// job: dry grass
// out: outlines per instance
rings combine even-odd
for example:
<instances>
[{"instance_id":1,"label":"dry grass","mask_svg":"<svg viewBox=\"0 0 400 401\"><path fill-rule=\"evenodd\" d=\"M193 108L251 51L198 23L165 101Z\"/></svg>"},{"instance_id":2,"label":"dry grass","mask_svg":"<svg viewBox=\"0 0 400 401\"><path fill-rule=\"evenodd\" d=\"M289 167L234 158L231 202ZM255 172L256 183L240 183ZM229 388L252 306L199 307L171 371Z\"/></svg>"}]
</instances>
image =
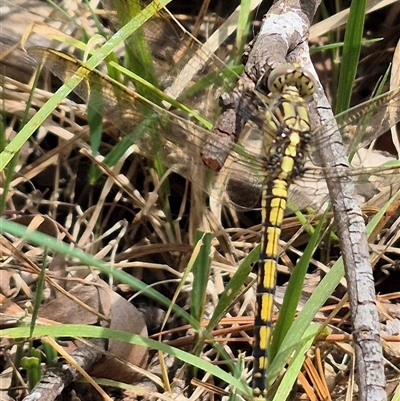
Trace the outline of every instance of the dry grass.
<instances>
[{"instance_id":1,"label":"dry grass","mask_svg":"<svg viewBox=\"0 0 400 401\"><path fill-rule=\"evenodd\" d=\"M8 191L3 207L3 216L69 244L108 264L116 271L124 271L165 296L171 303L160 306L143 291L134 291L131 284L104 274L80 260L47 249L45 245L31 245L12 235L2 236L2 255L0 275L0 291L5 297L1 311L8 320L33 311L24 302L41 303L52 299L60 288L68 291L90 275L100 275L114 292L131 301L144 315L146 325L153 339L164 341L169 346L185 350L230 372L244 383L243 375L249 377L254 301L253 281L255 276L248 264L257 260L260 224L259 209L243 212L226 203L221 205L217 196L212 197L210 210L200 178L204 172L191 153L181 149L182 157L193 161L194 172L188 172L181 166L165 169L134 147L129 147L112 166L106 166L101 156L93 156L90 143L94 128L88 122L85 105L72 95L74 101L64 100L23 147L8 169L2 173L3 185ZM309 349L299 379L295 398L317 400L342 399L355 393L349 314L344 294L346 289L344 280L313 320L328 325ZM384 344L388 377L388 393L394 392L389 382L398 378L397 331L390 331L389 321L397 322L398 277L397 214L396 204L380 221L370 238L373 264L376 269L378 300L386 340ZM160 399L171 399L184 391L194 399L207 398L214 392L218 398L232 390L221 376L213 378L205 364L200 371L174 357L152 351L147 375L160 386L143 382L141 389L109 390L108 396L116 400L128 400L141 394ZM3 135L8 142L51 96L55 89L45 76L38 89L32 93L31 86L2 76ZM368 36L373 37L385 36L385 40L367 48L357 82L356 97L365 98L365 87L369 88L385 70L393 55L393 42L397 31L388 29L383 14L372 14ZM281 305L286 282L310 239L305 226L289 216L283 224L281 257L276 304ZM327 215L322 244L311 262L299 308L303 306L319 284L320 278L339 257L338 245L331 231L334 227ZM167 70L176 41L162 42L171 34L160 25L161 33L152 43L159 75L177 74ZM213 120L215 100L218 94L214 89L188 96L186 105ZM100 155L105 155L118 144L124 134L114 125L105 122L98 150ZM23 399L26 378L17 376L9 363L3 371L3 391L16 386L12 394L17 399ZM315 65L327 87L334 88L335 68L326 52L315 55ZM74 16L92 35L97 31L89 12L80 10ZM2 362L19 357L5 337L2 341ZM200 250L198 229L213 233ZM86 388L80 392L81 399L96 399L94 388ZM315 44L329 42L330 25L315 40ZM46 266L46 283L41 289L37 274ZM203 32L216 28L218 21L210 17ZM376 53L380 55L379 62L368 68L364 68ZM192 325L197 321L210 331L208 336ZM380 209L365 209L367 221ZM191 325L182 317L189 309L193 320ZM233 277L237 280L234 290L224 292L232 283ZM219 55L229 54L230 47L226 44ZM396 3L388 14L399 15ZM36 32L54 34L41 26ZM75 323L89 324L86 316ZM192 177L190 182L173 171ZM95 172L101 170L101 175L95 180ZM157 32L153 24L148 33ZM314 227L321 217L315 216ZM118 330L129 330L122 324ZM40 315L42 320L53 317ZM190 152L198 145L190 145Z\"/></svg>"}]
</instances>

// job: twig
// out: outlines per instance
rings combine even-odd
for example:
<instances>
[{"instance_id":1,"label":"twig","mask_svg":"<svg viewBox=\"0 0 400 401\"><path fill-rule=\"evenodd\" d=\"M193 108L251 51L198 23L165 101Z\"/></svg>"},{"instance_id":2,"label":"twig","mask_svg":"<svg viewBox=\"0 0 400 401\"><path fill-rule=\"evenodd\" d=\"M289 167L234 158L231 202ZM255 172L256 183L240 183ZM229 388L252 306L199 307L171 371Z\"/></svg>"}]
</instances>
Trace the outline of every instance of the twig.
<instances>
[{"instance_id":1,"label":"twig","mask_svg":"<svg viewBox=\"0 0 400 401\"><path fill-rule=\"evenodd\" d=\"M63 390L67 386L78 379L80 375L77 369L71 365L65 362L61 362L54 367L47 369L45 373L41 379L31 391L29 395L24 398L23 401L35 401L39 400L44 401L53 401ZM95 363L100 360L103 354L100 350L105 348L105 343L103 339L94 340L96 347L90 347L86 345L83 345L70 354L71 356L82 369L87 371Z\"/></svg>"},{"instance_id":2,"label":"twig","mask_svg":"<svg viewBox=\"0 0 400 401\"><path fill-rule=\"evenodd\" d=\"M202 152L203 161L213 170L219 170L223 165L229 153L229 144L233 145L246 122L246 118L240 110L250 110L254 107L252 93L259 80L277 66L286 62L286 54L297 49L304 54L303 59L309 57L308 44L308 37L309 27L320 2L294 1L276 1L264 18L260 33L245 54L245 69L232 92L223 96L221 104L223 110L215 123L214 131L220 139L208 142Z\"/></svg>"},{"instance_id":3,"label":"twig","mask_svg":"<svg viewBox=\"0 0 400 401\"><path fill-rule=\"evenodd\" d=\"M329 146L318 148L321 165L329 168L329 179L326 180L329 192L338 233L348 287L357 369L358 373L359 395L359 401L382 401L387 399L385 388L385 379L378 313L376 305L376 296L365 225L361 210L357 201L357 194L353 181L347 176L349 167L347 159L341 140L341 136L333 120L333 113L318 81L315 100L311 106L318 113L313 116L319 125L327 127L323 135L329 136Z\"/></svg>"},{"instance_id":4,"label":"twig","mask_svg":"<svg viewBox=\"0 0 400 401\"><path fill-rule=\"evenodd\" d=\"M332 110L318 79L317 82L314 101L311 105L311 111L312 125L326 127L321 134L329 140L329 146L318 148L318 154L322 166L329 167L329 179L326 180L329 192L338 234L348 288L353 329L353 334L357 369L358 373L359 401L382 401L387 399L382 349L380 334L379 318L377 309L373 273L370 261L369 249L365 225L361 210L357 200L357 195L354 183L351 178L347 176L349 167L347 156L342 143L341 135L337 128ZM312 71L316 78L317 74L309 57L300 62L307 70ZM295 52L290 56L288 61L299 60Z\"/></svg>"},{"instance_id":5,"label":"twig","mask_svg":"<svg viewBox=\"0 0 400 401\"><path fill-rule=\"evenodd\" d=\"M318 150L322 167L328 167L334 178L330 176L327 182L330 194L342 252L349 292L357 368L359 380L359 400L364 401L379 401L386 400L384 371L374 284L365 227L360 208L356 200L356 192L352 180L346 176L349 167L347 159L331 108L321 85L317 79L316 93L311 108L311 116L314 127L327 126L324 135L328 135L330 145ZM224 98L224 112L218 120L215 130L226 142L236 140L236 135L245 123L239 111L246 99L246 93L251 92L260 78L278 65L287 62L298 62L317 77L309 55L307 37L311 22L320 0L277 0L264 19L261 31L249 53L244 73L232 94ZM210 160L208 151L214 152L216 147L211 146L202 153L211 168L224 162L224 154L215 160Z\"/></svg>"}]
</instances>

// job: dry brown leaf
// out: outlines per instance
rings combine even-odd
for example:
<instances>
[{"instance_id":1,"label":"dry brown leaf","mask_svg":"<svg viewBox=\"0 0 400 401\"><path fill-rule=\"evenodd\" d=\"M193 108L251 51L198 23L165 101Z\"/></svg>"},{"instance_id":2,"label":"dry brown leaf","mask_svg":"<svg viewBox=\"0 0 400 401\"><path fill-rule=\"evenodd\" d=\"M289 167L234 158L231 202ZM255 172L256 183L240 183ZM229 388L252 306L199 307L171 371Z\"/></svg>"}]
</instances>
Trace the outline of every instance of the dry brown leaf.
<instances>
[{"instance_id":1,"label":"dry brown leaf","mask_svg":"<svg viewBox=\"0 0 400 401\"><path fill-rule=\"evenodd\" d=\"M98 316L92 313L90 309L105 315L111 323L105 322L104 325L112 329L140 335L147 337L147 329L141 313L130 303L109 288L105 282L98 280L95 285L77 284L69 293L87 305L87 310L62 294L52 301L42 306L39 312L39 316L67 324L96 324L99 320ZM133 345L122 341L110 340L108 346L108 351L112 356L107 356L89 371L94 376L130 383L134 382L137 378L137 374L131 369L127 363L144 368L147 363L147 351L145 347ZM124 361L117 360L114 356Z\"/></svg>"},{"instance_id":2,"label":"dry brown leaf","mask_svg":"<svg viewBox=\"0 0 400 401\"><path fill-rule=\"evenodd\" d=\"M43 218L35 229L42 233L58 239L60 238L60 233L58 228L54 220L45 215L32 214L28 215L19 216L15 218L10 220L19 224L23 225L27 227L31 225L32 221L39 216Z\"/></svg>"},{"instance_id":3,"label":"dry brown leaf","mask_svg":"<svg viewBox=\"0 0 400 401\"><path fill-rule=\"evenodd\" d=\"M43 318L50 319L61 323L70 324L94 324L98 322L99 318L88 309L90 308L98 312L100 308L99 291L94 285L88 285L78 284L68 292L84 303L88 308L86 309L79 305L71 299L61 294L55 299L45 304L40 307L39 316Z\"/></svg>"},{"instance_id":4,"label":"dry brown leaf","mask_svg":"<svg viewBox=\"0 0 400 401\"><path fill-rule=\"evenodd\" d=\"M147 337L147 328L140 312L129 302L106 286L101 293L108 293L110 304L109 318L111 318L110 329L123 331ZM133 383L137 378L137 374L131 369L129 365L114 358L106 356L97 366L89 372L95 376L115 380L127 383ZM108 351L119 358L133 365L141 368L145 368L147 364L147 348L120 341L110 340L109 342Z\"/></svg>"}]
</instances>

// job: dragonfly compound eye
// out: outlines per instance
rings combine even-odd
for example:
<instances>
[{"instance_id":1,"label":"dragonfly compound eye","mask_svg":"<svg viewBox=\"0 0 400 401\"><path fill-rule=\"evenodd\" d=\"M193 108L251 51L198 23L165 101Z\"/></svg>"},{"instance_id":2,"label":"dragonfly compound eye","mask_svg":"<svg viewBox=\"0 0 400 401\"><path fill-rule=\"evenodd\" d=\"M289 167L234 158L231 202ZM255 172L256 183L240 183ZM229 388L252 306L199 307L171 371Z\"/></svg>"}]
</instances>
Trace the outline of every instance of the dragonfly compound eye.
<instances>
[{"instance_id":1,"label":"dragonfly compound eye","mask_svg":"<svg viewBox=\"0 0 400 401\"><path fill-rule=\"evenodd\" d=\"M297 88L300 96L306 99L313 95L315 86L313 77L309 72L302 68L297 64L283 64L275 68L270 74L268 80L268 88L273 93L282 93L286 87L293 86Z\"/></svg>"}]
</instances>

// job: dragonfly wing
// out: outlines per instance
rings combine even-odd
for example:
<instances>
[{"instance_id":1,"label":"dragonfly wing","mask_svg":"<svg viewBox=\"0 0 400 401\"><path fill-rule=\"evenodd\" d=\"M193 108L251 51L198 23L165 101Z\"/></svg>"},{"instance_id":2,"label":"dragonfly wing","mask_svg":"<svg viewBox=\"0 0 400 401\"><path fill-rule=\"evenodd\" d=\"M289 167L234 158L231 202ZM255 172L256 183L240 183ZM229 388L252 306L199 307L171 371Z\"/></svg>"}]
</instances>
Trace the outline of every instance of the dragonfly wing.
<instances>
[{"instance_id":1,"label":"dragonfly wing","mask_svg":"<svg viewBox=\"0 0 400 401\"><path fill-rule=\"evenodd\" d=\"M289 207L292 211L301 210L309 207L315 210L319 210L326 205L329 198L329 193L322 169L308 169L302 177L297 178L289 188Z\"/></svg>"},{"instance_id":2,"label":"dragonfly wing","mask_svg":"<svg viewBox=\"0 0 400 401\"><path fill-rule=\"evenodd\" d=\"M381 152L362 148L358 150L353 159L350 167L346 172L346 177L350 178L354 181L358 195L358 201L360 205L372 205L376 207L382 206L394 193L400 189L400 182L399 178L400 168L400 162L396 159L385 152ZM292 185L290 189L290 194L291 208L295 210L303 209L307 206L317 210L329 202L329 194L325 179L336 178L329 169L317 167L310 162L306 164L307 169L302 177L297 179Z\"/></svg>"},{"instance_id":3,"label":"dragonfly wing","mask_svg":"<svg viewBox=\"0 0 400 401\"><path fill-rule=\"evenodd\" d=\"M302 178L303 182L300 188L296 189L298 194L304 193L303 198L296 196L295 205L300 208L307 204L307 199L311 200L313 204L323 204L322 193L319 189L315 190L316 194L321 193L321 199L313 198L311 181L322 182L322 177L332 177L332 172L327 168L322 170L317 150L323 147L330 146L330 139L336 130L340 131L346 153L349 157L350 167L344 174L355 182L357 191L360 195L359 203L364 204L368 202L377 206L381 205L400 188L400 181L397 177L399 173L399 166L385 167L385 163L392 162L394 158L381 152L373 150L368 150L364 148L400 121L400 88L399 88L351 109L335 117L335 121L328 122L325 127L321 127L315 130L312 135L312 142L310 154L311 168ZM315 172L319 168L321 178L315 177Z\"/></svg>"},{"instance_id":4,"label":"dragonfly wing","mask_svg":"<svg viewBox=\"0 0 400 401\"><path fill-rule=\"evenodd\" d=\"M328 129L321 127L315 130L313 134L313 138L312 151L310 157L315 165L321 165L317 151L320 147L329 146L329 139L336 128L340 131L345 149L347 155L353 155L358 151L368 145L373 141L386 132L400 120L400 88L398 88L355 107L335 117L337 124L331 124L327 123Z\"/></svg>"},{"instance_id":5,"label":"dragonfly wing","mask_svg":"<svg viewBox=\"0 0 400 401\"><path fill-rule=\"evenodd\" d=\"M28 51L36 60L41 62L63 81L74 75L80 67L83 80L73 91L122 131L130 143L137 145L137 152L151 159L156 157L173 170L200 186L219 201L223 200L236 206L248 209L258 205L263 177L262 138L264 134L261 119L257 119L248 123L242 132L240 144L223 143L218 136L189 120L146 100L135 92L117 85L99 72L86 69L73 58L59 52L42 48L33 48ZM376 136L381 134L399 119L398 105L400 96L400 91L396 90L385 95L376 100L368 102L338 117L344 122L339 125L348 152L358 150L352 161L356 168L349 172L361 192L369 199L378 191L377 187L386 186L391 194L397 189L396 168L382 174L377 166L383 161L375 156L375 164L367 163L361 148ZM291 186L289 198L293 209L302 209L308 206L318 208L326 202L327 192L324 176L329 177L329 171L324 175L322 169L313 167ZM218 149L231 155L218 175L204 166L200 156L203 145L210 140L218 144ZM318 139L313 141L311 160L316 164L316 146L327 146L330 132L319 129L312 135ZM364 130L356 130L352 127L362 127L368 120L369 124ZM208 176L206 182L200 183L200 175ZM375 132L371 127L378 127Z\"/></svg>"},{"instance_id":6,"label":"dragonfly wing","mask_svg":"<svg viewBox=\"0 0 400 401\"><path fill-rule=\"evenodd\" d=\"M225 168L218 175L207 168L202 161L200 155L205 143L210 140L217 141L219 137L201 126L156 104L149 101L137 93L118 84L96 70L90 70L73 58L63 53L51 49L41 48L30 48L28 53L63 81L79 73L83 78L81 83L73 89L76 94L122 131L126 139L137 146L137 152L151 159L156 158L176 172L189 179L197 185L201 185L207 193L219 194L219 202L222 198L222 194L227 190L228 202L247 209L255 206L258 200L261 183L261 179L258 173L262 169L257 155L253 155L239 144L233 146L229 143L218 143L219 148L228 153L231 151L229 166ZM200 183L199 171L208 176L208 183ZM210 182L216 182L217 188L210 189ZM255 152L256 145L249 147ZM239 192L237 183L242 184ZM239 195L244 192L247 196Z\"/></svg>"},{"instance_id":7,"label":"dragonfly wing","mask_svg":"<svg viewBox=\"0 0 400 401\"><path fill-rule=\"evenodd\" d=\"M252 209L258 206L260 198L263 177L262 162L257 154L252 154L239 143L232 146L231 142L219 142L219 147L229 155L224 165L220 171L216 172L206 167L201 158L201 150L211 138L216 140L217 135L193 124L189 121L181 119L176 119L163 140L164 144L164 149L168 149L170 157L166 160L166 164L172 167L174 171L189 179L193 182L198 183L197 173L202 170L208 178L205 191L219 201L223 200L239 209ZM259 152L256 142L252 143L248 137L248 144L255 151ZM256 137L260 134L253 133ZM179 153L181 157L175 157Z\"/></svg>"}]
</instances>

